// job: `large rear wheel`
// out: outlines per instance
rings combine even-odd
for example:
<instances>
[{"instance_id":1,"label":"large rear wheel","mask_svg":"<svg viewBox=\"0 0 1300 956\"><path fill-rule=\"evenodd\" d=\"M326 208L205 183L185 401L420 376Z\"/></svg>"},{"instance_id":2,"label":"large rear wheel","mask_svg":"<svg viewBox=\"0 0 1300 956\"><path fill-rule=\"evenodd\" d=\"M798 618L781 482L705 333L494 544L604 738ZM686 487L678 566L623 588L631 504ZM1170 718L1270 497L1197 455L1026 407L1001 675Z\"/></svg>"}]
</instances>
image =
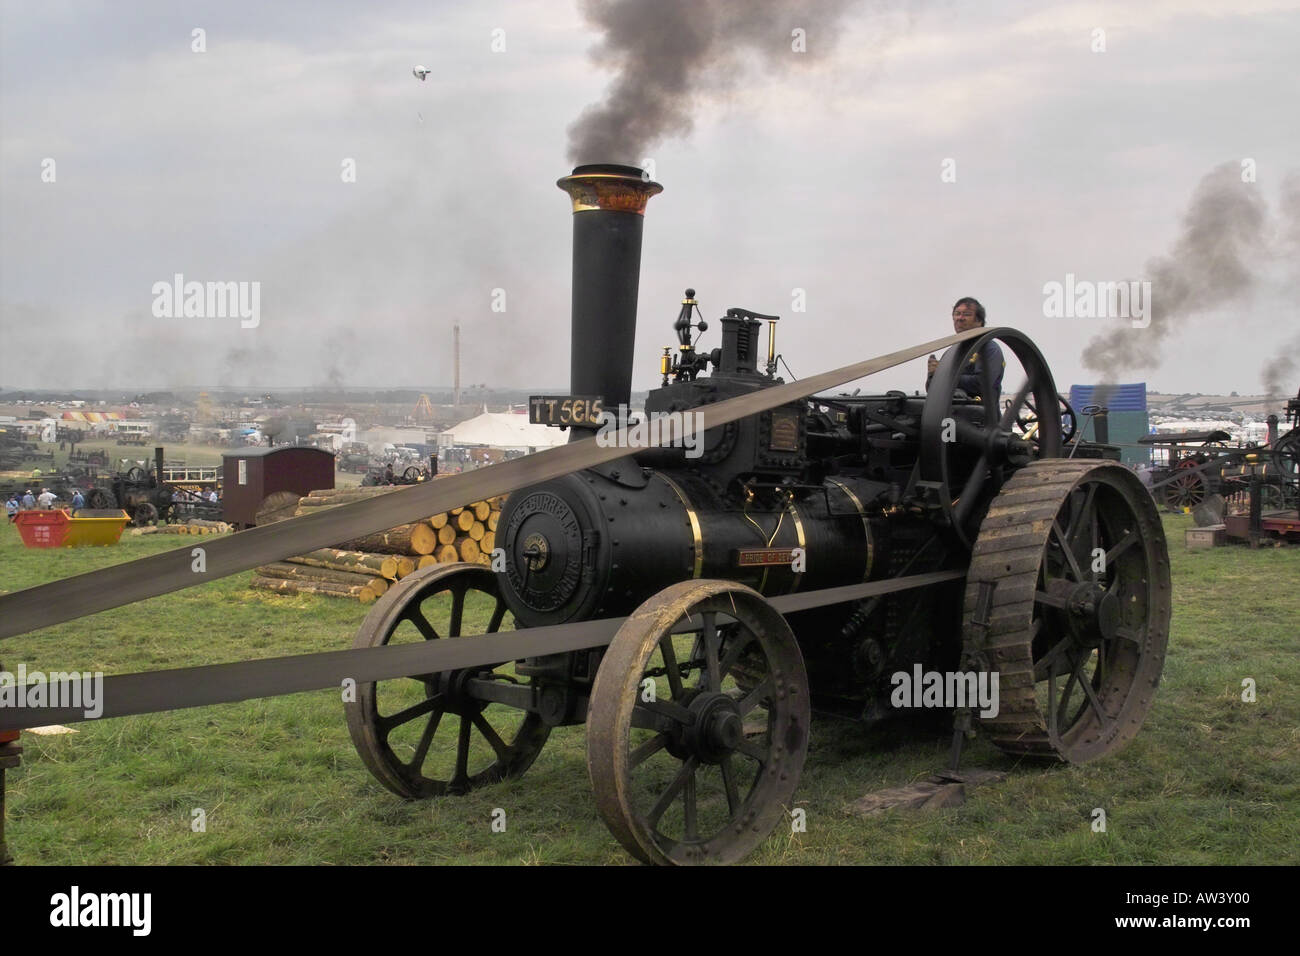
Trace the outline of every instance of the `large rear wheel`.
<instances>
[{"instance_id":1,"label":"large rear wheel","mask_svg":"<svg viewBox=\"0 0 1300 956\"><path fill-rule=\"evenodd\" d=\"M1165 658L1171 611L1170 570L1162 525L1149 494L1133 474L1120 465L1058 460L1036 462L1018 472L997 495L980 529L968 575L965 608L966 627L976 626L981 591L993 586L983 651L999 678L999 714L982 722L998 747L1010 753L1050 756L1078 764L1117 750L1137 734L1153 702Z\"/></svg>"}]
</instances>

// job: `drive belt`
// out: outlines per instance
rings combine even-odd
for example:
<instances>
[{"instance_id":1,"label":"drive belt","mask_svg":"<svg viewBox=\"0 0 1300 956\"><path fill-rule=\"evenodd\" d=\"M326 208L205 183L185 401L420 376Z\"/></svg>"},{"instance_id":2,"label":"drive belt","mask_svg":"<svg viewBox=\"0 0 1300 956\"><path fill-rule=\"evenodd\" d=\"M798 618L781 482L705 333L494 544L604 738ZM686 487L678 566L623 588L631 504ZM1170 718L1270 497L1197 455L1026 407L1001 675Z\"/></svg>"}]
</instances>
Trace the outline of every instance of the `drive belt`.
<instances>
[{"instance_id":1,"label":"drive belt","mask_svg":"<svg viewBox=\"0 0 1300 956\"><path fill-rule=\"evenodd\" d=\"M433 640L418 644L390 645L105 677L96 692L94 717L87 716L86 700L76 682L52 681L44 684L45 701L76 701L78 706L0 706L0 731L173 710L330 688L340 688L346 678L360 683L486 666L507 661L608 645L626 618L608 618L508 632ZM776 597L770 601L782 614L963 579L966 571L950 570ZM6 689L28 695L33 684Z\"/></svg>"},{"instance_id":2,"label":"drive belt","mask_svg":"<svg viewBox=\"0 0 1300 956\"><path fill-rule=\"evenodd\" d=\"M401 524L424 520L430 515L612 461L629 453L624 442L611 441L602 446L592 437L510 461L414 486L397 492L252 529L199 546L185 547L0 596L0 638L10 637L193 586ZM726 424L896 366L993 330L978 328L795 381L698 408L704 430Z\"/></svg>"}]
</instances>

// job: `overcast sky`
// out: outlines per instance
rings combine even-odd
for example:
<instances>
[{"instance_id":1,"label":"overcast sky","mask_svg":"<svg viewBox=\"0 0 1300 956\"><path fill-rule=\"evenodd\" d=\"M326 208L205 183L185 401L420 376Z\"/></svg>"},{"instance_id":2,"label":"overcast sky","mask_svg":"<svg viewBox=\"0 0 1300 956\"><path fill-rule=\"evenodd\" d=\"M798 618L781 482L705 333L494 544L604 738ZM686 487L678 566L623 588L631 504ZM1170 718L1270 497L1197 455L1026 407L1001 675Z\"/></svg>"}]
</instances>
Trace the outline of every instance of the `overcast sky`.
<instances>
[{"instance_id":1,"label":"overcast sky","mask_svg":"<svg viewBox=\"0 0 1300 956\"><path fill-rule=\"evenodd\" d=\"M591 57L603 34L568 0L448 2L5 2L0 11L0 387L421 386L451 384L451 324L462 324L464 383L562 388L568 381L571 213L554 181L569 171L567 129L615 80L617 64ZM690 99L694 128L615 162L651 158L665 193L651 200L645 223L635 388L651 387L685 286L693 286L710 321L733 305L782 315L780 349L800 377L950 333L953 300L971 294L985 302L990 322L1023 329L1045 353L1060 387L1099 380L1080 360L1089 338L1132 322L1045 316L1045 283L1149 278L1148 262L1174 253L1198 183L1250 168L1240 188L1265 214L1246 264L1248 280L1209 309L1178 314L1153 366L1113 376L1170 390L1258 393L1268 350L1300 349L1295 219L1286 220L1285 175L1300 168L1299 0L1159 0L1104 3L887 4L863 0L835 16L809 15L803 53L794 50L788 18L745 26L743 42L720 35ZM154 283L185 280L260 283L259 325L244 329L238 317L156 317ZM867 390L920 386L922 363L871 380ZM505 312L493 311L493 290L505 290ZM717 345L716 324L701 345Z\"/></svg>"}]
</instances>

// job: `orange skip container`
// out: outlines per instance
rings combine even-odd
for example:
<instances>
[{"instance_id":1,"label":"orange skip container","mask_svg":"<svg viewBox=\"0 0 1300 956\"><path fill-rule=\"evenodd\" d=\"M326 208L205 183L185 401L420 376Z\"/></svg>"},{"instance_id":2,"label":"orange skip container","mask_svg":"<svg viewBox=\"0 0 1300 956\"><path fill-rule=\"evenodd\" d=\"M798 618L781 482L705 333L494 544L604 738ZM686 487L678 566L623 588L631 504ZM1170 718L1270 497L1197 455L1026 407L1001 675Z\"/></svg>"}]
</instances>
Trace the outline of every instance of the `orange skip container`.
<instances>
[{"instance_id":1,"label":"orange skip container","mask_svg":"<svg viewBox=\"0 0 1300 956\"><path fill-rule=\"evenodd\" d=\"M130 519L126 512L118 510L83 510L74 519L64 510L28 510L18 512L15 522L25 546L31 548L105 546L117 543L125 526Z\"/></svg>"}]
</instances>

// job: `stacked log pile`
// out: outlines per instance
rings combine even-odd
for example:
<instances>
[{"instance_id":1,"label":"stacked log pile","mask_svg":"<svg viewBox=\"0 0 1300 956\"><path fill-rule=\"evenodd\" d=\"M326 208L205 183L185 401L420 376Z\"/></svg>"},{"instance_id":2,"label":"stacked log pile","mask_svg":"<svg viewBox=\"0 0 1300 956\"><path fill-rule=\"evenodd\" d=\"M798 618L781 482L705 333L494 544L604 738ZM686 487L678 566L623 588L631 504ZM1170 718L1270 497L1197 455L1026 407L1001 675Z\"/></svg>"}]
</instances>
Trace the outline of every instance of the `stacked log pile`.
<instances>
[{"instance_id":1,"label":"stacked log pile","mask_svg":"<svg viewBox=\"0 0 1300 956\"><path fill-rule=\"evenodd\" d=\"M465 562L490 566L503 496L477 502L364 537L257 568L251 587L260 590L339 597L370 603L386 592L389 586L414 570L432 565ZM325 489L312 492L299 501L294 517L315 513L317 509L336 507L401 490L398 486Z\"/></svg>"},{"instance_id":2,"label":"stacked log pile","mask_svg":"<svg viewBox=\"0 0 1300 956\"><path fill-rule=\"evenodd\" d=\"M207 535L213 534L228 533L231 529L228 523L221 521L214 521L199 519L189 519L187 522L144 527L133 529L130 533L135 536L154 534Z\"/></svg>"}]
</instances>

